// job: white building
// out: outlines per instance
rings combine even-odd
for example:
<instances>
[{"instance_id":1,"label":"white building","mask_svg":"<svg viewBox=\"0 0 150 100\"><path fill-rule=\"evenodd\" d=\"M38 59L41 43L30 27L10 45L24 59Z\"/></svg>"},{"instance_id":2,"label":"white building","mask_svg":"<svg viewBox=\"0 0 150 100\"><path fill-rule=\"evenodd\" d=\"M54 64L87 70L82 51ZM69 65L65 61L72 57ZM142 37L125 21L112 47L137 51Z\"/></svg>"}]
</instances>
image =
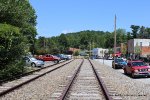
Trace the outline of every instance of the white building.
<instances>
[{"instance_id":1,"label":"white building","mask_svg":"<svg viewBox=\"0 0 150 100\"><path fill-rule=\"evenodd\" d=\"M100 58L104 57L105 53L108 53L108 49L98 48L93 48L92 53L93 56L96 57L100 57Z\"/></svg>"}]
</instances>

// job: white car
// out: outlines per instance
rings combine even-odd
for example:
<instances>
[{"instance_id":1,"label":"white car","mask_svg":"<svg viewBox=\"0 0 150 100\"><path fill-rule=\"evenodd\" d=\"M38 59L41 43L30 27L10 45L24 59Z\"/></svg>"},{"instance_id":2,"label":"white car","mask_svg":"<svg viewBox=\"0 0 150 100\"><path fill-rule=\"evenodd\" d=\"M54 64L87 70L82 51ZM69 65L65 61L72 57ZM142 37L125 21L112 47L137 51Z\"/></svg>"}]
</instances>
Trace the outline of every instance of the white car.
<instances>
[{"instance_id":1,"label":"white car","mask_svg":"<svg viewBox=\"0 0 150 100\"><path fill-rule=\"evenodd\" d=\"M67 59L72 59L72 55L65 55L69 58Z\"/></svg>"},{"instance_id":2,"label":"white car","mask_svg":"<svg viewBox=\"0 0 150 100\"><path fill-rule=\"evenodd\" d=\"M24 57L24 61L25 59L26 66L39 67L43 67L44 66L44 62L40 60L35 59L37 58L31 57Z\"/></svg>"}]
</instances>

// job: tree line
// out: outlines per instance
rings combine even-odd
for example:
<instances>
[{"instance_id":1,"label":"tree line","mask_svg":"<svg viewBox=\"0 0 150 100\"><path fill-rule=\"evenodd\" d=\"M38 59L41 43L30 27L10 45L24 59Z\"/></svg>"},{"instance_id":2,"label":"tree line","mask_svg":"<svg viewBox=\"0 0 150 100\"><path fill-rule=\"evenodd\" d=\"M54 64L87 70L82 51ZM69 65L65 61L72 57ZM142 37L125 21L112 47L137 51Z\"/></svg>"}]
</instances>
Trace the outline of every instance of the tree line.
<instances>
[{"instance_id":1,"label":"tree line","mask_svg":"<svg viewBox=\"0 0 150 100\"><path fill-rule=\"evenodd\" d=\"M86 30L84 31L76 32L64 34L63 33L59 36L54 36L49 38L43 37L40 36L37 40L36 38L35 47L34 49L36 54L43 54L48 53L52 54L63 53L68 53L67 51L69 47L82 49L83 50L89 50L91 45L92 48L96 47L109 48L113 48L114 44L114 32L110 32L106 31L107 32L102 31ZM139 38L150 38L150 28L142 26L135 25L131 25L130 28L131 28L131 32L126 32L126 30L124 29L117 29L116 31L117 37L116 35L116 40L117 44L124 43L128 43L126 42L130 39Z\"/></svg>"}]
</instances>

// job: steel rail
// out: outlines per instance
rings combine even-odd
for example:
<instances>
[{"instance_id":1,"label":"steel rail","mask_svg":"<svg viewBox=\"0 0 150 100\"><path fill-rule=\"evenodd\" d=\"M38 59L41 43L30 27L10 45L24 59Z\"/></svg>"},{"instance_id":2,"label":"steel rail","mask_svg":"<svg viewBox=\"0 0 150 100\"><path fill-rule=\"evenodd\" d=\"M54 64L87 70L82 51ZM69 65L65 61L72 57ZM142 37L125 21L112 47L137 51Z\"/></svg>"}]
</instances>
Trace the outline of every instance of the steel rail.
<instances>
[{"instance_id":1,"label":"steel rail","mask_svg":"<svg viewBox=\"0 0 150 100\"><path fill-rule=\"evenodd\" d=\"M17 75L12 78L4 79L5 80L0 80L0 84L1 86L4 82L5 83L9 81L12 81L16 79L18 79L25 76L30 75L35 72L37 72L43 69L45 69L56 65L62 63L66 61L63 61L63 62L52 64L54 65L49 65L45 67L40 68L32 71L28 72L18 75Z\"/></svg>"},{"instance_id":2,"label":"steel rail","mask_svg":"<svg viewBox=\"0 0 150 100\"><path fill-rule=\"evenodd\" d=\"M99 77L98 73L94 67L94 66L90 60L89 61L90 63L94 72L97 79L99 83L100 87L101 87L105 97L106 97L106 100L113 100L113 99L109 94L109 92L103 80L101 80L103 79Z\"/></svg>"},{"instance_id":3,"label":"steel rail","mask_svg":"<svg viewBox=\"0 0 150 100\"><path fill-rule=\"evenodd\" d=\"M82 65L84 61L84 58L78 68L73 75L70 80L63 92L61 96L60 96L58 100L65 100L65 98L67 94L68 93L71 86L76 77L79 72Z\"/></svg>"},{"instance_id":4,"label":"steel rail","mask_svg":"<svg viewBox=\"0 0 150 100\"><path fill-rule=\"evenodd\" d=\"M20 84L16 85L15 86L8 89L4 91L0 92L0 97L14 90L19 88L24 85L28 84L30 82L34 81L34 80L39 78L45 75L46 74L47 74L60 68L72 62L73 61L75 60L72 60L68 62L53 69L39 75L24 82Z\"/></svg>"}]
</instances>

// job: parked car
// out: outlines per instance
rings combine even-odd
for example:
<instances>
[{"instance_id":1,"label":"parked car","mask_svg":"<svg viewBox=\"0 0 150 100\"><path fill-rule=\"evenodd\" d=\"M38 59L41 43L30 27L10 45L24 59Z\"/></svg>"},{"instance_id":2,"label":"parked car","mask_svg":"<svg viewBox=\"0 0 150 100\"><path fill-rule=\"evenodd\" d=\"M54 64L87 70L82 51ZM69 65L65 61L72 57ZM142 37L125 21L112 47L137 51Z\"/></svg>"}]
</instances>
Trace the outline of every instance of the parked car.
<instances>
[{"instance_id":1,"label":"parked car","mask_svg":"<svg viewBox=\"0 0 150 100\"><path fill-rule=\"evenodd\" d=\"M44 62L40 60L35 59L37 58L31 57L24 57L25 62L26 66L39 67L43 67L44 66Z\"/></svg>"},{"instance_id":2,"label":"parked car","mask_svg":"<svg viewBox=\"0 0 150 100\"><path fill-rule=\"evenodd\" d=\"M63 54L59 54L55 56L59 57L61 60L69 60L69 57Z\"/></svg>"},{"instance_id":3,"label":"parked car","mask_svg":"<svg viewBox=\"0 0 150 100\"><path fill-rule=\"evenodd\" d=\"M150 76L150 66L146 65L143 61L137 60L139 61L130 61L126 64L128 65L123 68L124 72L124 74L130 74L131 76L131 77L135 78L133 77L142 76Z\"/></svg>"},{"instance_id":4,"label":"parked car","mask_svg":"<svg viewBox=\"0 0 150 100\"><path fill-rule=\"evenodd\" d=\"M127 62L120 58L115 58L112 62L112 68L116 69L117 68L122 68L127 65Z\"/></svg>"},{"instance_id":5,"label":"parked car","mask_svg":"<svg viewBox=\"0 0 150 100\"><path fill-rule=\"evenodd\" d=\"M62 60L58 57L53 55L47 54L45 55L38 56L36 57L38 60L47 61L54 61L54 63L59 63L60 60Z\"/></svg>"},{"instance_id":6,"label":"parked car","mask_svg":"<svg viewBox=\"0 0 150 100\"><path fill-rule=\"evenodd\" d=\"M72 55L65 55L69 58L67 59L72 59Z\"/></svg>"},{"instance_id":7,"label":"parked car","mask_svg":"<svg viewBox=\"0 0 150 100\"><path fill-rule=\"evenodd\" d=\"M111 56L109 56L105 59L108 60L113 60L113 57Z\"/></svg>"}]
</instances>

